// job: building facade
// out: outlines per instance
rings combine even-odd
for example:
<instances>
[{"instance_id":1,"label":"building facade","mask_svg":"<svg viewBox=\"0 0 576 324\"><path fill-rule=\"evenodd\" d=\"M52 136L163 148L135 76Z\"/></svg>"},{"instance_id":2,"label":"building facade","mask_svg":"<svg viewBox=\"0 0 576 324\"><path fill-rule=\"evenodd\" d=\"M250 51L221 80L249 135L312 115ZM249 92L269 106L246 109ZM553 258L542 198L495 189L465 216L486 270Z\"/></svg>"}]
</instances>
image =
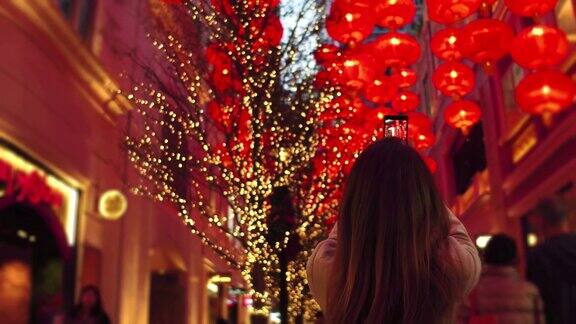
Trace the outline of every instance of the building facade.
<instances>
[{"instance_id":1,"label":"building facade","mask_svg":"<svg viewBox=\"0 0 576 324\"><path fill-rule=\"evenodd\" d=\"M428 46L424 46L423 56L418 69L422 77L421 91L424 111L432 116L437 137L437 143L431 151L431 156L438 162L437 180L446 200L462 220L481 246L482 238L502 231L516 237L523 251L537 243L539 238L532 232L538 227L539 207L545 200L561 205L573 215L576 211L576 130L573 126L576 119L576 110L574 106L555 116L550 123L521 111L514 100L514 88L526 73L508 56L499 61L492 74L484 72L482 68L476 67L476 90L467 98L478 102L482 110L482 119L466 136L458 130L450 128L444 121L444 109L451 100L435 90L430 81L434 70L440 63L432 54ZM542 19L544 23L558 27L567 33L571 47L570 55L559 68L574 79L576 71L576 22L575 14L576 2L572 0L561 0L554 11ZM515 33L533 23L529 20L513 16L505 7L503 1L497 1L491 15L512 26ZM442 27L426 20L421 34L422 44L429 44L432 35Z\"/></svg>"},{"instance_id":2,"label":"building facade","mask_svg":"<svg viewBox=\"0 0 576 324\"><path fill-rule=\"evenodd\" d=\"M0 2L0 239L0 281L8 283L0 292L0 322L26 323L30 320L40 323L49 323L70 308L83 286L94 285L100 288L105 308L114 323L208 323L219 317L242 317L247 305L241 297L243 284L236 273L187 229L171 208L130 194L129 183L136 177L127 160L123 145L132 106L118 91L132 85L118 76L122 73L134 73L135 68L129 58L130 51L151 51L143 20L147 13L147 1L131 0L9 0ZM229 315L229 308L237 311Z\"/></svg>"}]
</instances>

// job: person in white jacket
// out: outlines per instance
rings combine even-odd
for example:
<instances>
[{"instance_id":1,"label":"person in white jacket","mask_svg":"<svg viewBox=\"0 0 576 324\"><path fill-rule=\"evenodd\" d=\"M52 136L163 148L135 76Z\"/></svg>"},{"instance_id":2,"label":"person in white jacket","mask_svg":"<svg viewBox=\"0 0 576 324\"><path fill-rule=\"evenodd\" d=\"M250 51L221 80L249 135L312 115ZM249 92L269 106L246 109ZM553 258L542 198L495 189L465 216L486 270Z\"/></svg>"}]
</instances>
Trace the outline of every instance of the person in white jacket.
<instances>
[{"instance_id":1,"label":"person in white jacket","mask_svg":"<svg viewBox=\"0 0 576 324\"><path fill-rule=\"evenodd\" d=\"M395 138L387 138L371 145L359 156L350 173L341 205L339 221L330 234L328 239L319 243L309 259L307 267L308 283L312 293L324 312L327 323L403 323L408 324L431 323L454 323L457 305L475 285L481 271L481 265L477 250L459 220L447 209L439 196L431 174L417 151Z\"/></svg>"}]
</instances>

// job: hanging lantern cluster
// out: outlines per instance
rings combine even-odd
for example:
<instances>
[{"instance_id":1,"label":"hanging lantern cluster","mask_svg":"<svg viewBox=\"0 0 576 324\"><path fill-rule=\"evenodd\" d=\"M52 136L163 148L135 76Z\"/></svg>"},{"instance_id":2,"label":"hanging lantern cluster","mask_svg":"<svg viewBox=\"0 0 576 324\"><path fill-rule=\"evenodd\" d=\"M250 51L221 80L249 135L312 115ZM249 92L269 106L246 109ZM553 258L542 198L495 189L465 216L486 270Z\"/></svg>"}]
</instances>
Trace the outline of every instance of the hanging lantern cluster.
<instances>
[{"instance_id":1,"label":"hanging lantern cluster","mask_svg":"<svg viewBox=\"0 0 576 324\"><path fill-rule=\"evenodd\" d=\"M508 53L513 34L512 30L505 24L495 19L489 18L494 0L463 0L459 1L445 0L427 0L427 6L430 19L437 23L448 26L434 34L430 43L432 52L436 57L444 62L434 72L432 81L435 87L444 95L451 98L452 102L446 108L444 114L445 121L449 126L460 129L466 135L471 127L481 119L481 109L475 102L463 99L474 90L476 77L473 69L461 60L465 58L473 63L482 65L486 72L490 72L497 61ZM452 25L478 12L481 18L470 23L461 28L453 27Z\"/></svg>"},{"instance_id":2,"label":"hanging lantern cluster","mask_svg":"<svg viewBox=\"0 0 576 324\"><path fill-rule=\"evenodd\" d=\"M420 104L420 97L409 89L417 83L416 73L410 66L419 60L421 51L420 45L413 36L398 31L399 29L411 23L416 13L416 7L413 0L335 0L332 4L326 23L326 30L335 43L320 45L313 55L321 69L316 76L315 83L317 87L336 94L332 100L324 105L320 118L324 132L319 154L323 163L316 163L315 173L327 172L332 177L347 173L358 153L372 141L382 135L385 115L404 114L411 116ZM436 142L428 116L420 114L417 118L428 120L429 127L412 127L410 143L423 152ZM376 25L389 30L375 39L369 39Z\"/></svg>"},{"instance_id":3,"label":"hanging lantern cluster","mask_svg":"<svg viewBox=\"0 0 576 324\"><path fill-rule=\"evenodd\" d=\"M550 124L553 115L570 107L574 102L576 95L576 83L566 75L556 68L562 63L569 53L570 49L566 34L558 28L537 23L520 31L512 41L511 56L517 64L527 70L529 74L519 83L515 90L516 101L521 109L531 114L541 116L545 124ZM535 1L506 0L505 4L514 14L524 17L536 18L549 12L555 7L557 0Z\"/></svg>"}]
</instances>

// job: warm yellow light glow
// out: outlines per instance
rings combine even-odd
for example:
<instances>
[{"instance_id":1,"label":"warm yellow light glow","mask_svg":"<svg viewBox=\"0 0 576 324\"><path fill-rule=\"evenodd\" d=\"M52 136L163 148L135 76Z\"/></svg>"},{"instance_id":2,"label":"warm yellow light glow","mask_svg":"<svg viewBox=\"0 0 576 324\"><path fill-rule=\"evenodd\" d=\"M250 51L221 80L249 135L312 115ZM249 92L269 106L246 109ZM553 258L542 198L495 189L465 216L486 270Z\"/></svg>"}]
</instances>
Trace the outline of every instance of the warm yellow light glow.
<instances>
[{"instance_id":1,"label":"warm yellow light glow","mask_svg":"<svg viewBox=\"0 0 576 324\"><path fill-rule=\"evenodd\" d=\"M486 247L492 236L493 235L481 235L477 237L476 242L476 246L481 249L483 249Z\"/></svg>"},{"instance_id":2,"label":"warm yellow light glow","mask_svg":"<svg viewBox=\"0 0 576 324\"><path fill-rule=\"evenodd\" d=\"M345 16L345 20L348 22L352 22L354 19L354 15L351 13L346 13Z\"/></svg>"},{"instance_id":3,"label":"warm yellow light glow","mask_svg":"<svg viewBox=\"0 0 576 324\"><path fill-rule=\"evenodd\" d=\"M401 76L406 77L410 74L406 71L401 71Z\"/></svg>"},{"instance_id":4,"label":"warm yellow light glow","mask_svg":"<svg viewBox=\"0 0 576 324\"><path fill-rule=\"evenodd\" d=\"M230 283L232 280L231 276L228 274L224 275L218 274L216 275L215 275L210 278L210 282L217 284L220 283Z\"/></svg>"},{"instance_id":5,"label":"warm yellow light glow","mask_svg":"<svg viewBox=\"0 0 576 324\"><path fill-rule=\"evenodd\" d=\"M377 86L379 86L383 84L381 80L377 79L375 80L374 80L373 84Z\"/></svg>"},{"instance_id":6,"label":"warm yellow light glow","mask_svg":"<svg viewBox=\"0 0 576 324\"><path fill-rule=\"evenodd\" d=\"M456 36L452 35L448 38L448 42L450 45L454 45L455 44L457 40Z\"/></svg>"},{"instance_id":7,"label":"warm yellow light glow","mask_svg":"<svg viewBox=\"0 0 576 324\"><path fill-rule=\"evenodd\" d=\"M538 243L538 239L537 235L533 233L529 233L527 237L527 243L529 247L533 247L537 245Z\"/></svg>"},{"instance_id":8,"label":"warm yellow light glow","mask_svg":"<svg viewBox=\"0 0 576 324\"><path fill-rule=\"evenodd\" d=\"M543 36L544 34L544 28L539 26L537 26L532 28L530 33L534 36Z\"/></svg>"},{"instance_id":9,"label":"warm yellow light glow","mask_svg":"<svg viewBox=\"0 0 576 324\"><path fill-rule=\"evenodd\" d=\"M128 207L128 203L126 197L121 191L117 190L108 190L101 194L98 205L99 214L100 214L102 218L110 220L116 220L122 217L125 213Z\"/></svg>"},{"instance_id":10,"label":"warm yellow light glow","mask_svg":"<svg viewBox=\"0 0 576 324\"><path fill-rule=\"evenodd\" d=\"M396 38L397 37L393 37L390 39L390 43L395 46L400 44L400 39Z\"/></svg>"},{"instance_id":11,"label":"warm yellow light glow","mask_svg":"<svg viewBox=\"0 0 576 324\"><path fill-rule=\"evenodd\" d=\"M546 85L544 85L541 90L543 95L547 96L550 95L551 91L551 90L550 86Z\"/></svg>"},{"instance_id":12,"label":"warm yellow light glow","mask_svg":"<svg viewBox=\"0 0 576 324\"><path fill-rule=\"evenodd\" d=\"M349 67L353 67L359 65L359 61L354 59L349 59L344 62L344 66Z\"/></svg>"},{"instance_id":13,"label":"warm yellow light glow","mask_svg":"<svg viewBox=\"0 0 576 324\"><path fill-rule=\"evenodd\" d=\"M403 94L400 96L401 101L402 100L403 101L407 100L407 96Z\"/></svg>"},{"instance_id":14,"label":"warm yellow light glow","mask_svg":"<svg viewBox=\"0 0 576 324\"><path fill-rule=\"evenodd\" d=\"M388 0L388 4L390 5L394 5L397 4L397 0Z\"/></svg>"},{"instance_id":15,"label":"warm yellow light glow","mask_svg":"<svg viewBox=\"0 0 576 324\"><path fill-rule=\"evenodd\" d=\"M453 70L449 72L451 73L449 74L452 79L453 79L457 78L459 74L458 73L457 71Z\"/></svg>"}]
</instances>

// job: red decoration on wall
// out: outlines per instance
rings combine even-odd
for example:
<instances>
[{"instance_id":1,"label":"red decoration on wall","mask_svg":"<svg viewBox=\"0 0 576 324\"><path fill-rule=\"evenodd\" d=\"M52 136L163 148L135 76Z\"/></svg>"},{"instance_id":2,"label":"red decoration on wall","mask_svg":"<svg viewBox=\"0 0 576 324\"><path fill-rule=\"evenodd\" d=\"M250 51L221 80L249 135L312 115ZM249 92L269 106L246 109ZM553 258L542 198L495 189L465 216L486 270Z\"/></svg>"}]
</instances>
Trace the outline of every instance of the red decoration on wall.
<instances>
[{"instance_id":1,"label":"red decoration on wall","mask_svg":"<svg viewBox=\"0 0 576 324\"><path fill-rule=\"evenodd\" d=\"M465 18L477 11L480 6L482 1L478 0L427 0L426 3L428 10L428 14L430 19L435 22L446 25L452 24Z\"/></svg>"},{"instance_id":2,"label":"red decoration on wall","mask_svg":"<svg viewBox=\"0 0 576 324\"><path fill-rule=\"evenodd\" d=\"M406 113L414 111L418 108L420 101L419 97L415 93L408 91L401 91L397 96L392 102L392 106L395 111L399 113Z\"/></svg>"},{"instance_id":3,"label":"red decoration on wall","mask_svg":"<svg viewBox=\"0 0 576 324\"><path fill-rule=\"evenodd\" d=\"M461 30L454 28L446 28L439 31L432 37L430 46L432 51L435 56L442 60L449 61L453 61L458 60L462 58L462 53L460 48L461 38Z\"/></svg>"},{"instance_id":4,"label":"red decoration on wall","mask_svg":"<svg viewBox=\"0 0 576 324\"><path fill-rule=\"evenodd\" d=\"M563 110L573 104L576 94L576 83L566 75L558 71L539 71L531 74L525 77L518 85L515 93L516 101L523 110L531 114L542 115L546 120L553 114Z\"/></svg>"},{"instance_id":5,"label":"red decoration on wall","mask_svg":"<svg viewBox=\"0 0 576 324\"><path fill-rule=\"evenodd\" d=\"M26 202L32 204L46 204L53 208L59 208L63 203L64 199L62 194L50 187L47 182L45 176L35 171L27 173L14 169L10 163L0 160L0 182L4 187L3 196L14 196L18 202Z\"/></svg>"},{"instance_id":6,"label":"red decoration on wall","mask_svg":"<svg viewBox=\"0 0 576 324\"><path fill-rule=\"evenodd\" d=\"M413 86L417 81L417 77L415 71L409 68L398 68L400 69L395 69L393 70L393 74L391 76L392 79L396 84L399 88L407 88Z\"/></svg>"},{"instance_id":7,"label":"red decoration on wall","mask_svg":"<svg viewBox=\"0 0 576 324\"><path fill-rule=\"evenodd\" d=\"M419 59L421 52L420 46L417 41L413 36L395 32L390 32L381 36L369 45L373 50L375 55L378 59L377 63L383 66L390 67L400 67L410 65L414 63Z\"/></svg>"},{"instance_id":8,"label":"red decoration on wall","mask_svg":"<svg viewBox=\"0 0 576 324\"><path fill-rule=\"evenodd\" d=\"M532 17L540 16L555 8L557 0L505 0L505 4L510 10L510 11L519 16Z\"/></svg>"},{"instance_id":9,"label":"red decoration on wall","mask_svg":"<svg viewBox=\"0 0 576 324\"><path fill-rule=\"evenodd\" d=\"M569 43L564 32L556 28L543 25L534 25L523 30L514 38L511 48L511 57L521 66L528 69L538 69L552 67L559 64L565 59L569 52Z\"/></svg>"},{"instance_id":10,"label":"red decoration on wall","mask_svg":"<svg viewBox=\"0 0 576 324\"><path fill-rule=\"evenodd\" d=\"M376 16L378 17L376 23L381 26L393 30L395 30L404 26L411 22L415 16L416 8L412 0L376 0Z\"/></svg>"},{"instance_id":11,"label":"red decoration on wall","mask_svg":"<svg viewBox=\"0 0 576 324\"><path fill-rule=\"evenodd\" d=\"M453 62L448 62L440 65L435 71L432 79L434 86L446 96L455 98L459 98L471 92L475 84L475 76L473 70L463 63Z\"/></svg>"},{"instance_id":12,"label":"red decoration on wall","mask_svg":"<svg viewBox=\"0 0 576 324\"><path fill-rule=\"evenodd\" d=\"M513 32L510 26L496 19L485 18L476 20L468 24L462 30L462 40L461 47L463 55L476 63L484 64L488 70L494 63L508 53L511 44L514 36Z\"/></svg>"},{"instance_id":13,"label":"red decoration on wall","mask_svg":"<svg viewBox=\"0 0 576 324\"><path fill-rule=\"evenodd\" d=\"M375 103L379 104L383 104L388 102L395 98L398 92L398 88L395 83L390 77L384 76L385 77L376 78L366 86L364 94L367 99Z\"/></svg>"},{"instance_id":14,"label":"red decoration on wall","mask_svg":"<svg viewBox=\"0 0 576 324\"><path fill-rule=\"evenodd\" d=\"M460 100L452 103L447 106L444 112L444 118L447 124L452 127L460 129L464 134L468 134L470 128L474 125L480 120L481 116L481 109L475 102L467 100Z\"/></svg>"},{"instance_id":15,"label":"red decoration on wall","mask_svg":"<svg viewBox=\"0 0 576 324\"><path fill-rule=\"evenodd\" d=\"M337 1L333 3L329 16L326 18L326 29L329 35L335 40L341 43L353 45L359 43L371 34L375 24L375 18L373 14L373 8L365 3Z\"/></svg>"}]
</instances>

